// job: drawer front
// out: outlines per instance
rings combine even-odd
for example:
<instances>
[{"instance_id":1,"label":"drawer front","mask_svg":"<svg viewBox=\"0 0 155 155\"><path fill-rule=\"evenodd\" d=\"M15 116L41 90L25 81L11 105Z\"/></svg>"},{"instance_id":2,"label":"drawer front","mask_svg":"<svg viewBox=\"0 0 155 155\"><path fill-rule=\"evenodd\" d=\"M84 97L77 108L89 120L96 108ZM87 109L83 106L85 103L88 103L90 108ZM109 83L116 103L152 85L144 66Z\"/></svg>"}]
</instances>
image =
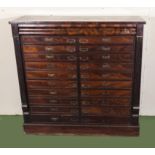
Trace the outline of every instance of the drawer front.
<instances>
[{"instance_id":1,"label":"drawer front","mask_svg":"<svg viewBox=\"0 0 155 155\"><path fill-rule=\"evenodd\" d=\"M70 107L65 107L67 106L63 107L59 106L60 107L56 106L33 106L29 109L31 110L31 114L39 113L37 114L42 113L49 113L54 114L58 114L62 115L60 114L74 115L78 115L78 113L79 111L77 107L72 108Z\"/></svg>"},{"instance_id":2,"label":"drawer front","mask_svg":"<svg viewBox=\"0 0 155 155\"><path fill-rule=\"evenodd\" d=\"M73 54L67 55L68 54L63 55L59 54L25 54L24 57L25 61L29 61L33 62L31 61L35 62L37 61L41 62L39 61L53 62L57 61L64 62L76 62L77 60L77 56Z\"/></svg>"},{"instance_id":3,"label":"drawer front","mask_svg":"<svg viewBox=\"0 0 155 155\"><path fill-rule=\"evenodd\" d=\"M106 96L121 97L126 97L131 96L131 90L99 90L92 89L88 90L81 90L81 95L82 97L86 97L89 96L87 97L91 96L89 97L94 96Z\"/></svg>"},{"instance_id":4,"label":"drawer front","mask_svg":"<svg viewBox=\"0 0 155 155\"><path fill-rule=\"evenodd\" d=\"M34 35L36 36L32 35L22 35L21 38L22 43L25 44L75 44L76 42L76 38L74 37L68 37L60 36L62 37L58 36L60 37L49 36L45 36L37 35L39 36Z\"/></svg>"},{"instance_id":5,"label":"drawer front","mask_svg":"<svg viewBox=\"0 0 155 155\"><path fill-rule=\"evenodd\" d=\"M100 37L79 37L79 43L82 44L134 44L135 40L135 37L133 36L104 36Z\"/></svg>"},{"instance_id":6,"label":"drawer front","mask_svg":"<svg viewBox=\"0 0 155 155\"><path fill-rule=\"evenodd\" d=\"M33 89L44 88L42 89L46 88L44 89L49 88L47 89L54 88L77 88L77 82L75 81L68 81L52 80L27 80L27 86L29 89Z\"/></svg>"},{"instance_id":7,"label":"drawer front","mask_svg":"<svg viewBox=\"0 0 155 155\"><path fill-rule=\"evenodd\" d=\"M129 117L131 112L130 107L118 107L112 106L110 107L106 106L108 107L104 106L93 106L85 107L87 106L82 106L82 115L85 116L99 116L114 117Z\"/></svg>"},{"instance_id":8,"label":"drawer front","mask_svg":"<svg viewBox=\"0 0 155 155\"><path fill-rule=\"evenodd\" d=\"M81 54L84 53L88 53L86 54L90 53L93 54L98 52L105 53L124 53L122 54L127 53L133 53L134 51L134 46L132 45L82 45L84 46L79 46L78 50Z\"/></svg>"},{"instance_id":9,"label":"drawer front","mask_svg":"<svg viewBox=\"0 0 155 155\"><path fill-rule=\"evenodd\" d=\"M76 51L76 47L74 46L61 46L63 45L59 46L60 45L56 46L58 45L51 46L43 45L45 46L41 45L23 45L22 48L23 48L23 52L27 54L32 54L30 53L34 54L38 54L38 53L42 54L57 53L65 53L63 54L68 53L75 53Z\"/></svg>"},{"instance_id":10,"label":"drawer front","mask_svg":"<svg viewBox=\"0 0 155 155\"><path fill-rule=\"evenodd\" d=\"M123 63L133 62L134 55L132 54L95 54L95 56L93 55L89 55L91 54L87 55L81 54L80 57L80 61L83 62L89 62L93 61L97 62L95 61L110 62L125 62Z\"/></svg>"},{"instance_id":11,"label":"drawer front","mask_svg":"<svg viewBox=\"0 0 155 155\"><path fill-rule=\"evenodd\" d=\"M27 79L73 79L71 80L77 79L77 75L75 74L78 74L74 71L70 72L65 71L67 72L63 71L50 71L52 72L48 71L27 71L26 74Z\"/></svg>"},{"instance_id":12,"label":"drawer front","mask_svg":"<svg viewBox=\"0 0 155 155\"><path fill-rule=\"evenodd\" d=\"M90 88L105 89L131 89L132 87L132 81L81 81L81 88L85 89Z\"/></svg>"},{"instance_id":13,"label":"drawer front","mask_svg":"<svg viewBox=\"0 0 155 155\"><path fill-rule=\"evenodd\" d=\"M77 106L78 104L78 103L76 99L77 98L69 98L63 97L65 98L60 97L62 98L58 97L60 98L56 97L52 97L40 95L41 96L29 96L29 101L30 105L56 105L58 106L63 105L67 106L65 105L70 106Z\"/></svg>"},{"instance_id":14,"label":"drawer front","mask_svg":"<svg viewBox=\"0 0 155 155\"><path fill-rule=\"evenodd\" d=\"M82 72L81 70L81 79L84 80L132 80L132 73L118 73L120 72L116 73L112 73L112 72L110 73L106 72L108 73L100 72L97 73L93 72Z\"/></svg>"},{"instance_id":15,"label":"drawer front","mask_svg":"<svg viewBox=\"0 0 155 155\"><path fill-rule=\"evenodd\" d=\"M131 103L131 98L129 97L122 97L118 98L120 97L116 97L110 96L112 97L96 97L98 98L94 97L86 98L81 98L81 105L86 106L94 106L92 105L101 106L99 105L108 106L129 106Z\"/></svg>"},{"instance_id":16,"label":"drawer front","mask_svg":"<svg viewBox=\"0 0 155 155\"><path fill-rule=\"evenodd\" d=\"M26 70L64 70L62 71L67 70L76 70L77 68L77 66L75 62L25 62L25 66Z\"/></svg>"},{"instance_id":17,"label":"drawer front","mask_svg":"<svg viewBox=\"0 0 155 155\"><path fill-rule=\"evenodd\" d=\"M45 34L56 35L99 35L97 36L102 35L132 35L136 34L136 30L135 26L134 28L129 28L125 27L127 28L120 27L114 28L116 27L97 28L82 28L84 27L78 28L67 28L69 27L63 28L54 28L50 27L46 28L40 28L38 27L32 28L23 27L19 29L19 33L22 34L43 34L47 35Z\"/></svg>"},{"instance_id":18,"label":"drawer front","mask_svg":"<svg viewBox=\"0 0 155 155\"><path fill-rule=\"evenodd\" d=\"M30 92L28 92L30 96L34 96L37 95L35 96L42 95L48 96L48 95L52 97L52 96L56 96L54 97L59 96L61 97L62 96L67 97L65 96L72 97L76 97L77 95L77 90L75 89L64 89L66 90L62 89L29 89L28 91Z\"/></svg>"},{"instance_id":19,"label":"drawer front","mask_svg":"<svg viewBox=\"0 0 155 155\"><path fill-rule=\"evenodd\" d=\"M121 71L127 72L125 71L129 72L130 71L131 73L133 66L133 64L131 63L110 63L112 62L107 63L101 62L102 63L95 62L97 63L87 62L81 62L80 65L80 69L83 70L98 70L109 71L113 72L118 71L123 72Z\"/></svg>"}]
</instances>

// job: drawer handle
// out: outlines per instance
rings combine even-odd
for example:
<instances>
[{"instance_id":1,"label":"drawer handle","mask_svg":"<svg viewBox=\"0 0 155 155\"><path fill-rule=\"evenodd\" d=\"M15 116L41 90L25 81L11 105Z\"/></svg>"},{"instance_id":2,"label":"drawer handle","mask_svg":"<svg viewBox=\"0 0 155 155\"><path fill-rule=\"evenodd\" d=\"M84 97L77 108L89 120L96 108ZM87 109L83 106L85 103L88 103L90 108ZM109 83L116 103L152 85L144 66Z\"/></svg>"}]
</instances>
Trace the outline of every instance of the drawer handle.
<instances>
[{"instance_id":1,"label":"drawer handle","mask_svg":"<svg viewBox=\"0 0 155 155\"><path fill-rule=\"evenodd\" d=\"M54 95L58 93L54 91L50 91L49 94Z\"/></svg>"},{"instance_id":2,"label":"drawer handle","mask_svg":"<svg viewBox=\"0 0 155 155\"><path fill-rule=\"evenodd\" d=\"M50 103L57 103L57 100L49 100Z\"/></svg>"},{"instance_id":3,"label":"drawer handle","mask_svg":"<svg viewBox=\"0 0 155 155\"><path fill-rule=\"evenodd\" d=\"M71 61L75 61L76 59L76 57L74 56L68 56L67 59Z\"/></svg>"},{"instance_id":4,"label":"drawer handle","mask_svg":"<svg viewBox=\"0 0 155 155\"><path fill-rule=\"evenodd\" d=\"M109 68L111 66L108 64L104 64L103 63L102 68Z\"/></svg>"},{"instance_id":5,"label":"drawer handle","mask_svg":"<svg viewBox=\"0 0 155 155\"><path fill-rule=\"evenodd\" d=\"M83 84L80 86L83 88L87 88L89 87Z\"/></svg>"},{"instance_id":6,"label":"drawer handle","mask_svg":"<svg viewBox=\"0 0 155 155\"><path fill-rule=\"evenodd\" d=\"M55 57L52 55L46 55L46 58L49 59L53 59Z\"/></svg>"},{"instance_id":7,"label":"drawer handle","mask_svg":"<svg viewBox=\"0 0 155 155\"><path fill-rule=\"evenodd\" d=\"M67 43L75 43L77 41L74 39L67 39Z\"/></svg>"},{"instance_id":8,"label":"drawer handle","mask_svg":"<svg viewBox=\"0 0 155 155\"><path fill-rule=\"evenodd\" d=\"M58 121L59 119L59 117L51 117L50 120L54 121Z\"/></svg>"},{"instance_id":9,"label":"drawer handle","mask_svg":"<svg viewBox=\"0 0 155 155\"><path fill-rule=\"evenodd\" d=\"M89 75L81 75L81 78L89 78Z\"/></svg>"},{"instance_id":10,"label":"drawer handle","mask_svg":"<svg viewBox=\"0 0 155 155\"><path fill-rule=\"evenodd\" d=\"M88 61L90 59L87 57L80 57L80 60L83 61Z\"/></svg>"},{"instance_id":11,"label":"drawer handle","mask_svg":"<svg viewBox=\"0 0 155 155\"><path fill-rule=\"evenodd\" d=\"M58 108L54 107L51 107L53 108L50 108L50 111L54 112L52 111L58 111Z\"/></svg>"},{"instance_id":12,"label":"drawer handle","mask_svg":"<svg viewBox=\"0 0 155 155\"><path fill-rule=\"evenodd\" d=\"M110 59L110 55L104 55L103 54L102 59Z\"/></svg>"},{"instance_id":13,"label":"drawer handle","mask_svg":"<svg viewBox=\"0 0 155 155\"><path fill-rule=\"evenodd\" d=\"M82 49L82 46L79 50L82 52L86 52L90 49L87 48L85 48L83 47Z\"/></svg>"},{"instance_id":14,"label":"drawer handle","mask_svg":"<svg viewBox=\"0 0 155 155\"><path fill-rule=\"evenodd\" d=\"M46 37L45 39L44 37L44 41L48 42L52 42L53 40L54 39L50 37Z\"/></svg>"},{"instance_id":15,"label":"drawer handle","mask_svg":"<svg viewBox=\"0 0 155 155\"><path fill-rule=\"evenodd\" d=\"M72 75L72 78L76 78L78 76L76 75Z\"/></svg>"},{"instance_id":16,"label":"drawer handle","mask_svg":"<svg viewBox=\"0 0 155 155\"><path fill-rule=\"evenodd\" d=\"M112 49L109 47L102 46L101 49L104 51L110 51Z\"/></svg>"},{"instance_id":17,"label":"drawer handle","mask_svg":"<svg viewBox=\"0 0 155 155\"><path fill-rule=\"evenodd\" d=\"M80 39L79 42L82 43L88 43L88 39Z\"/></svg>"},{"instance_id":18,"label":"drawer handle","mask_svg":"<svg viewBox=\"0 0 155 155\"><path fill-rule=\"evenodd\" d=\"M76 88L77 86L77 84L73 84L72 87L72 88Z\"/></svg>"},{"instance_id":19,"label":"drawer handle","mask_svg":"<svg viewBox=\"0 0 155 155\"><path fill-rule=\"evenodd\" d=\"M89 66L81 66L81 69L89 69Z\"/></svg>"},{"instance_id":20,"label":"drawer handle","mask_svg":"<svg viewBox=\"0 0 155 155\"><path fill-rule=\"evenodd\" d=\"M76 48L67 48L67 51L72 53L76 51Z\"/></svg>"},{"instance_id":21,"label":"drawer handle","mask_svg":"<svg viewBox=\"0 0 155 155\"><path fill-rule=\"evenodd\" d=\"M49 72L48 77L54 77L56 75L51 73L50 73Z\"/></svg>"},{"instance_id":22,"label":"drawer handle","mask_svg":"<svg viewBox=\"0 0 155 155\"><path fill-rule=\"evenodd\" d=\"M111 41L111 38L102 38L103 43L104 42L108 42Z\"/></svg>"},{"instance_id":23,"label":"drawer handle","mask_svg":"<svg viewBox=\"0 0 155 155\"><path fill-rule=\"evenodd\" d=\"M45 50L48 51L53 51L53 47L45 47Z\"/></svg>"},{"instance_id":24,"label":"drawer handle","mask_svg":"<svg viewBox=\"0 0 155 155\"><path fill-rule=\"evenodd\" d=\"M71 105L75 105L78 104L74 101L71 101L70 103Z\"/></svg>"}]
</instances>

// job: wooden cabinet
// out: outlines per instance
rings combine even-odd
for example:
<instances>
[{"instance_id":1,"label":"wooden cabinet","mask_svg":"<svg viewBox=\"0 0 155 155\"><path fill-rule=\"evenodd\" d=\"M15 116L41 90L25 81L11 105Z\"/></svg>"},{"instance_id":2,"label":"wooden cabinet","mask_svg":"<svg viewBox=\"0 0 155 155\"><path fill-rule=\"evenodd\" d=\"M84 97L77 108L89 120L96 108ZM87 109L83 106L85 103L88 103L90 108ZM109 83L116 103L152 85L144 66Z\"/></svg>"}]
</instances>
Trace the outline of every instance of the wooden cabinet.
<instances>
[{"instance_id":1,"label":"wooden cabinet","mask_svg":"<svg viewBox=\"0 0 155 155\"><path fill-rule=\"evenodd\" d=\"M25 16L10 22L12 27L14 41L20 88L24 121L24 130L28 133L46 133L57 134L61 133L78 134L99 134L122 135L139 135L139 108L140 88L141 66L143 31L143 26L145 23L141 18L137 17L74 17L41 16Z\"/></svg>"}]
</instances>

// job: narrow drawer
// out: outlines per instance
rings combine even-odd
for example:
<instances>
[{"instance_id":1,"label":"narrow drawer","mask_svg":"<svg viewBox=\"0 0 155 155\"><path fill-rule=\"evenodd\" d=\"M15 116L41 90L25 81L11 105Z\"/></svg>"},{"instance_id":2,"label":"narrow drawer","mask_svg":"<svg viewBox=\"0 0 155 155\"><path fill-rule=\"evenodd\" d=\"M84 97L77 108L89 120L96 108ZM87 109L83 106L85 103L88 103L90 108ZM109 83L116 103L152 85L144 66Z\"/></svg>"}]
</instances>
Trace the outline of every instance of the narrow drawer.
<instances>
[{"instance_id":1,"label":"narrow drawer","mask_svg":"<svg viewBox=\"0 0 155 155\"><path fill-rule=\"evenodd\" d=\"M82 44L134 44L135 40L135 37L133 36L103 36L99 37L79 37L79 43Z\"/></svg>"},{"instance_id":2,"label":"narrow drawer","mask_svg":"<svg viewBox=\"0 0 155 155\"><path fill-rule=\"evenodd\" d=\"M59 96L61 97L62 96L67 97L65 96L72 97L76 97L77 95L77 89L29 89L28 92L29 95L32 96L37 96L41 95L44 96L42 95L48 96L48 95L52 97L52 96L56 96L54 97Z\"/></svg>"},{"instance_id":3,"label":"narrow drawer","mask_svg":"<svg viewBox=\"0 0 155 155\"><path fill-rule=\"evenodd\" d=\"M108 106L93 106L85 107L87 106L82 106L82 116L99 116L114 117L129 117L131 112L130 107L124 107L118 106L120 107L110 106L112 107Z\"/></svg>"},{"instance_id":4,"label":"narrow drawer","mask_svg":"<svg viewBox=\"0 0 155 155\"><path fill-rule=\"evenodd\" d=\"M55 105L59 106L63 105L68 106L77 106L78 104L77 100L75 99L77 98L70 98L62 97L62 96L58 98L59 97L52 97L40 95L41 96L28 96L29 100L29 104L32 105Z\"/></svg>"},{"instance_id":5,"label":"narrow drawer","mask_svg":"<svg viewBox=\"0 0 155 155\"><path fill-rule=\"evenodd\" d=\"M34 89L34 88L36 89L41 88L43 89L46 88L44 89L49 88L47 89L54 88L77 88L77 82L75 81L69 81L53 80L27 80L27 87L30 89Z\"/></svg>"},{"instance_id":6,"label":"narrow drawer","mask_svg":"<svg viewBox=\"0 0 155 155\"><path fill-rule=\"evenodd\" d=\"M134 50L134 45L82 45L84 46L80 46L79 49L78 49L81 54L84 53L88 53L86 54L90 53L92 54L97 52L106 53L124 53L122 54L127 53L133 53L135 49Z\"/></svg>"},{"instance_id":7,"label":"narrow drawer","mask_svg":"<svg viewBox=\"0 0 155 155\"><path fill-rule=\"evenodd\" d=\"M88 90L81 90L81 95L82 97L86 97L89 96L87 97L91 96L89 97L94 96L105 96L120 97L126 97L131 96L131 90L99 90L92 89Z\"/></svg>"},{"instance_id":8,"label":"narrow drawer","mask_svg":"<svg viewBox=\"0 0 155 155\"><path fill-rule=\"evenodd\" d=\"M80 57L80 61L83 62L90 62L94 61L94 62L98 61L107 62L120 62L118 63L122 62L126 63L133 62L134 55L132 54L95 54L95 56L92 54L87 55L83 54L81 54Z\"/></svg>"},{"instance_id":9,"label":"narrow drawer","mask_svg":"<svg viewBox=\"0 0 155 155\"><path fill-rule=\"evenodd\" d=\"M58 114L62 115L60 114L74 115L78 115L79 112L78 107L73 107L75 108L71 107L68 107L64 106L66 107L58 106L60 107L56 106L33 106L29 109L31 110L31 114L40 113L49 113L54 114L54 113Z\"/></svg>"},{"instance_id":10,"label":"narrow drawer","mask_svg":"<svg viewBox=\"0 0 155 155\"><path fill-rule=\"evenodd\" d=\"M22 35L21 38L21 40L23 44L75 44L76 42L76 38L74 37L70 37L58 36L60 37L49 36L33 35Z\"/></svg>"},{"instance_id":11,"label":"narrow drawer","mask_svg":"<svg viewBox=\"0 0 155 155\"><path fill-rule=\"evenodd\" d=\"M81 105L86 106L94 106L92 105L97 106L95 105L99 106L103 105L104 106L127 106L131 105L131 97L116 97L110 96L112 97L93 97L85 98L81 98Z\"/></svg>"},{"instance_id":12,"label":"narrow drawer","mask_svg":"<svg viewBox=\"0 0 155 155\"><path fill-rule=\"evenodd\" d=\"M27 71L26 74L27 79L70 79L72 80L77 79L77 73L75 71L69 72L65 71L61 71L57 70L59 71L50 71L52 72L48 71Z\"/></svg>"},{"instance_id":13,"label":"narrow drawer","mask_svg":"<svg viewBox=\"0 0 155 155\"><path fill-rule=\"evenodd\" d=\"M62 46L57 45L59 46L55 45L51 46L43 45L23 45L22 48L23 48L23 52L27 54L33 53L36 54L34 53L38 54L38 53L42 54L57 53L65 53L63 54L68 53L75 53L76 51L76 47L74 46L64 46L60 45Z\"/></svg>"},{"instance_id":14,"label":"narrow drawer","mask_svg":"<svg viewBox=\"0 0 155 155\"><path fill-rule=\"evenodd\" d=\"M25 66L26 70L76 70L77 68L77 66L75 62L25 62Z\"/></svg>"},{"instance_id":15,"label":"narrow drawer","mask_svg":"<svg viewBox=\"0 0 155 155\"><path fill-rule=\"evenodd\" d=\"M91 88L104 89L131 89L132 87L132 81L81 81L81 88L85 89L89 88L93 89Z\"/></svg>"},{"instance_id":16,"label":"narrow drawer","mask_svg":"<svg viewBox=\"0 0 155 155\"><path fill-rule=\"evenodd\" d=\"M126 72L122 73L124 72L120 73L122 72L115 73L109 72L111 73L107 72L92 72L94 71L90 72L86 72L82 71L84 72L81 71L81 79L84 80L132 80L132 73L129 72L128 74L128 72L124 73Z\"/></svg>"},{"instance_id":17,"label":"narrow drawer","mask_svg":"<svg viewBox=\"0 0 155 155\"><path fill-rule=\"evenodd\" d=\"M113 72L118 71L122 72L125 71L126 73L126 71L130 72L129 71L131 72L133 68L133 63L116 63L106 62L108 63L100 62L102 63L94 62L96 63L88 62L81 62L80 65L80 69L83 70L92 70L90 71L94 70L98 70L109 71Z\"/></svg>"},{"instance_id":18,"label":"narrow drawer","mask_svg":"<svg viewBox=\"0 0 155 155\"><path fill-rule=\"evenodd\" d=\"M76 62L77 60L77 56L73 54L64 54L66 55L58 54L24 54L24 59L25 61L38 62L38 61L41 62L39 61L54 62L58 62L56 61L60 62L58 61L65 62Z\"/></svg>"}]
</instances>

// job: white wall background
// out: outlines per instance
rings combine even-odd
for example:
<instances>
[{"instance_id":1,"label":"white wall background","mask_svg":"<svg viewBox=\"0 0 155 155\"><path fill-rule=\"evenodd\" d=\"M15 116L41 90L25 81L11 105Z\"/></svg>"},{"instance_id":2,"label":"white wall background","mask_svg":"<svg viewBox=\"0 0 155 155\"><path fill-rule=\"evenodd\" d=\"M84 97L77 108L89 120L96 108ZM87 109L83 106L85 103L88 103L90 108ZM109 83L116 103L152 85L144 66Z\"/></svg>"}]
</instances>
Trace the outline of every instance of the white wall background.
<instances>
[{"instance_id":1,"label":"white wall background","mask_svg":"<svg viewBox=\"0 0 155 155\"><path fill-rule=\"evenodd\" d=\"M142 71L141 94L141 102L140 115L155 115L155 98L154 100L155 94L155 8L0 8L0 115L7 114L22 114L18 80L16 66L13 42L12 37L10 24L9 26L8 21L13 19L22 15L33 15L31 14L40 15L63 15L61 16L68 15L78 15L99 16L97 15L106 16L120 16L118 15L125 16L140 16L145 19L147 24L145 25L144 34L143 60Z\"/></svg>"}]
</instances>

